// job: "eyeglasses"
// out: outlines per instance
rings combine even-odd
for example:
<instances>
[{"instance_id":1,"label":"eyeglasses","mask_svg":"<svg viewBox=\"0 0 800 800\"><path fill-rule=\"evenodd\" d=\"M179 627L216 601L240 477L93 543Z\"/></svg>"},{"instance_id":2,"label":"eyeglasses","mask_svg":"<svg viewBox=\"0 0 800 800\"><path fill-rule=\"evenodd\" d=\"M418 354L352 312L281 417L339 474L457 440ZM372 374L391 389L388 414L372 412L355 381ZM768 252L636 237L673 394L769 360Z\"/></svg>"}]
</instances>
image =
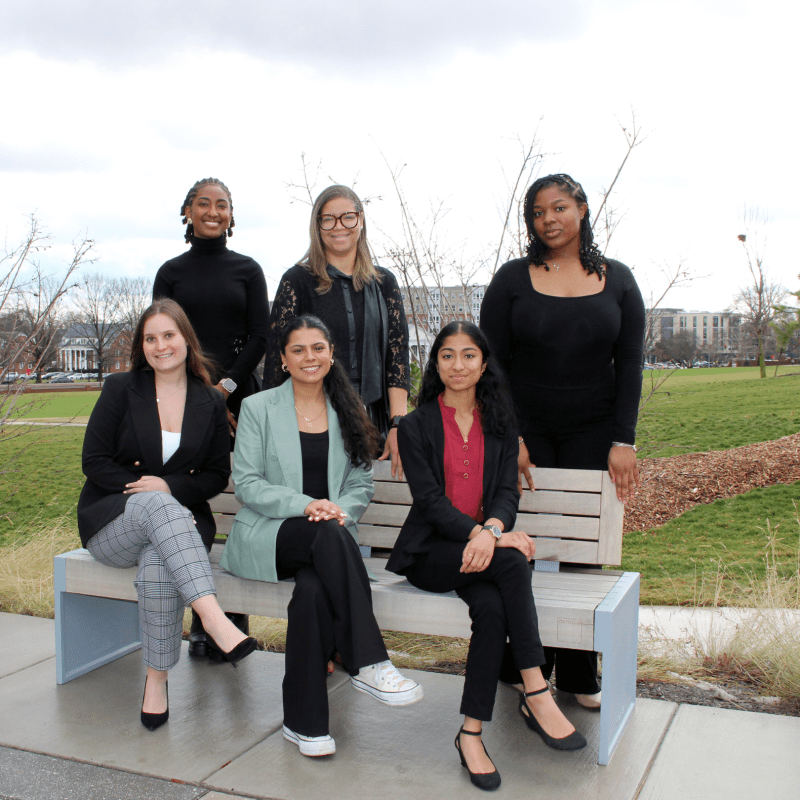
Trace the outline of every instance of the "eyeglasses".
<instances>
[{"instance_id":1,"label":"eyeglasses","mask_svg":"<svg viewBox=\"0 0 800 800\"><path fill-rule=\"evenodd\" d=\"M343 227L349 229L355 228L359 221L360 212L348 212L338 216L326 214L318 216L318 220L320 228L326 231L334 229L339 220Z\"/></svg>"}]
</instances>

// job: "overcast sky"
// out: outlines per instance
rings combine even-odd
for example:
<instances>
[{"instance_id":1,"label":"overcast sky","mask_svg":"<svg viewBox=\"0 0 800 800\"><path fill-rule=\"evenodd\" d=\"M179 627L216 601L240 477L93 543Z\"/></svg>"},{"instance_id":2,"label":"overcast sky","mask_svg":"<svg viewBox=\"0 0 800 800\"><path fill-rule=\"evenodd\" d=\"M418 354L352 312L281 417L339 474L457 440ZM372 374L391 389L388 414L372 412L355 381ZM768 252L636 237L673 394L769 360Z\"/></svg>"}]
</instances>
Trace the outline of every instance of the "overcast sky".
<instances>
[{"instance_id":1,"label":"overcast sky","mask_svg":"<svg viewBox=\"0 0 800 800\"><path fill-rule=\"evenodd\" d=\"M333 181L351 184L367 198L370 239L379 251L382 237L400 234L400 217L387 162L401 172L402 185L420 222L439 204L447 211L436 232L454 260L470 262L485 258L500 237L500 212L520 163L520 141L540 140L543 172L568 172L585 185L593 212L626 152L620 123L629 128L632 107L647 138L630 156L610 202L623 218L607 253L633 267L645 295L660 294L662 270L683 261L696 279L668 296L665 305L708 310L724 309L747 276L740 235L744 205L757 206L770 218L761 233L772 278L796 291L800 263L789 239L798 217L796 10L784 3L701 0L583 2L408 0L400 5L364 0L272 2L119 2L112 0L5 0L0 31L0 67L3 77L0 135L0 208L9 245L20 239L27 213L35 212L59 242L50 257L65 257L72 237L86 234L97 241L99 260L93 268L109 274L154 276L161 262L184 251L179 205L196 179L214 175L232 190L236 225L231 247L254 258L264 267L271 296L281 275L306 249L309 210L286 185L302 181L301 154L316 168L317 192Z\"/></svg>"}]
</instances>

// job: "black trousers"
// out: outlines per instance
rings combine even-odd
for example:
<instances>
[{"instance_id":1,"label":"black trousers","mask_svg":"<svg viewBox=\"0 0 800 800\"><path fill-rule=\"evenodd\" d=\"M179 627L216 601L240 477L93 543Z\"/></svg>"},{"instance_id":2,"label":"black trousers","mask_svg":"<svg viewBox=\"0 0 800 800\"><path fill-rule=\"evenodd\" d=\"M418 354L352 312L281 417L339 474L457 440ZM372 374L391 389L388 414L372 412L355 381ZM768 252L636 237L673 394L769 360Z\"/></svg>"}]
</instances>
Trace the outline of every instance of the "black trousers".
<instances>
[{"instance_id":1,"label":"black trousers","mask_svg":"<svg viewBox=\"0 0 800 800\"><path fill-rule=\"evenodd\" d=\"M538 631L538 621L531 586L530 564L518 550L511 548L496 548L489 566L480 573L460 573L465 544L438 538L430 552L421 556L405 573L411 584L423 590L439 593L453 591L468 604L472 627L461 706L461 714L483 721L491 720L497 687L507 639L509 639L514 663L519 670L543 665L545 659Z\"/></svg>"},{"instance_id":2,"label":"black trousers","mask_svg":"<svg viewBox=\"0 0 800 800\"><path fill-rule=\"evenodd\" d=\"M605 388L599 387L596 394L591 392L589 402L585 392L559 393L547 398L540 398L544 403L532 411L528 418L539 420L522 433L532 463L539 467L606 470L613 433L613 404L605 395ZM593 694L600 691L597 675L598 661L597 652L545 647L546 663L542 670L548 680L555 668L557 688L561 691L584 694ZM514 666L510 648L505 656L501 678L508 683L519 683L521 679ZM545 407L550 409L550 415L543 414ZM553 418L554 409L558 409L557 418Z\"/></svg>"},{"instance_id":3,"label":"black trousers","mask_svg":"<svg viewBox=\"0 0 800 800\"><path fill-rule=\"evenodd\" d=\"M360 668L389 659L381 633L373 614L369 581L358 546L346 528L333 521L312 522L305 518L290 518L281 525L276 542L276 566L279 579L294 577L295 587L288 609L285 676L283 683L284 722L292 731L308 736L323 736L329 733L329 716L326 680L326 663L337 650L347 671L353 676Z\"/></svg>"}]
</instances>

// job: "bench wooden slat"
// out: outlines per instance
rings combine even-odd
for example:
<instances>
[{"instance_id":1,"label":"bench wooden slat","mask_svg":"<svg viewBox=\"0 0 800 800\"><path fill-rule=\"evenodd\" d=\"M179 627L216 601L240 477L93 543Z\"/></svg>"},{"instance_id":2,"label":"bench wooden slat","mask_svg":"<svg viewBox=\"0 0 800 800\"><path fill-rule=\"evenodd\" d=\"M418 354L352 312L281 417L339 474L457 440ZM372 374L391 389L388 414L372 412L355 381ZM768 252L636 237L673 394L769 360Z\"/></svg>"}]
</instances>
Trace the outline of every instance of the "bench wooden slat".
<instances>
[{"instance_id":1,"label":"bench wooden slat","mask_svg":"<svg viewBox=\"0 0 800 800\"><path fill-rule=\"evenodd\" d=\"M405 521L411 506L388 504L370 504L365 511L361 518L360 522L367 524L381 524L391 526L401 526Z\"/></svg>"},{"instance_id":2,"label":"bench wooden slat","mask_svg":"<svg viewBox=\"0 0 800 800\"><path fill-rule=\"evenodd\" d=\"M607 471L602 471L603 489L601 508L601 541L598 551L598 563L619 565L621 561L623 526L624 504L618 501L616 497L616 488Z\"/></svg>"},{"instance_id":3,"label":"bench wooden slat","mask_svg":"<svg viewBox=\"0 0 800 800\"><path fill-rule=\"evenodd\" d=\"M517 516L515 528L536 537L545 537L557 541L564 539L574 539L592 541L597 541L600 531L599 519L590 517L577 517L561 515L551 515L522 513Z\"/></svg>"},{"instance_id":4,"label":"bench wooden slat","mask_svg":"<svg viewBox=\"0 0 800 800\"><path fill-rule=\"evenodd\" d=\"M537 489L536 491L523 491L520 501L519 512L550 513L599 517L601 509L601 494L595 494L572 492L557 492Z\"/></svg>"}]
</instances>

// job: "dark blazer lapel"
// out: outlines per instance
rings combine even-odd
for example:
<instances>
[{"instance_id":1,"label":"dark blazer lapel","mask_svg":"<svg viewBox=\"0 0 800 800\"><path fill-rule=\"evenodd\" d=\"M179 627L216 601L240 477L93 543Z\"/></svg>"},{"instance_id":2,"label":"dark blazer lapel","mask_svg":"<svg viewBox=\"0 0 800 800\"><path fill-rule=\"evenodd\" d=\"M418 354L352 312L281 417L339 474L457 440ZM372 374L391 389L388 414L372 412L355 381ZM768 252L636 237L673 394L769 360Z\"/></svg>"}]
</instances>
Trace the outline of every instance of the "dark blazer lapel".
<instances>
[{"instance_id":1,"label":"dark blazer lapel","mask_svg":"<svg viewBox=\"0 0 800 800\"><path fill-rule=\"evenodd\" d=\"M160 423L156 401L154 377L152 373L142 371L137 373L135 378L128 388L129 404L134 430L141 449L142 459L142 464L148 471L155 475L160 475L162 470L162 447Z\"/></svg>"},{"instance_id":2,"label":"dark blazer lapel","mask_svg":"<svg viewBox=\"0 0 800 800\"><path fill-rule=\"evenodd\" d=\"M483 490L484 504L490 496L490 488L494 483L495 478L497 477L501 452L501 440L497 437L490 433L484 433L484 456L483 479Z\"/></svg>"},{"instance_id":3,"label":"dark blazer lapel","mask_svg":"<svg viewBox=\"0 0 800 800\"><path fill-rule=\"evenodd\" d=\"M181 429L181 437L179 446L176 451L164 465L164 469L167 474L178 469L195 458L211 429L214 404L204 390L204 385L198 380L189 375L187 385L187 393Z\"/></svg>"}]
</instances>

